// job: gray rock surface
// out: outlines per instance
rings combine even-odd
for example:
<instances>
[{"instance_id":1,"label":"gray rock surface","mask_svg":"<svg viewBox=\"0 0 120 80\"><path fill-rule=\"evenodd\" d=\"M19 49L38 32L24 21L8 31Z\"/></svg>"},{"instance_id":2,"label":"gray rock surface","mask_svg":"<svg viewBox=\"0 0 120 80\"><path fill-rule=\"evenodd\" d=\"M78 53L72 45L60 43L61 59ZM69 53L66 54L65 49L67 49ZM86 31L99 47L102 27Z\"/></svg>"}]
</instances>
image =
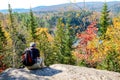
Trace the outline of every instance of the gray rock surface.
<instances>
[{"instance_id":1,"label":"gray rock surface","mask_svg":"<svg viewBox=\"0 0 120 80\"><path fill-rule=\"evenodd\" d=\"M69 65L59 64L53 64L55 65L51 65L50 67L42 68L44 69L30 70L26 69L28 68L20 69L10 68L6 70L1 74L0 75L0 80L120 80L120 73L109 71L103 70L99 70L91 68L82 67Z\"/></svg>"}]
</instances>

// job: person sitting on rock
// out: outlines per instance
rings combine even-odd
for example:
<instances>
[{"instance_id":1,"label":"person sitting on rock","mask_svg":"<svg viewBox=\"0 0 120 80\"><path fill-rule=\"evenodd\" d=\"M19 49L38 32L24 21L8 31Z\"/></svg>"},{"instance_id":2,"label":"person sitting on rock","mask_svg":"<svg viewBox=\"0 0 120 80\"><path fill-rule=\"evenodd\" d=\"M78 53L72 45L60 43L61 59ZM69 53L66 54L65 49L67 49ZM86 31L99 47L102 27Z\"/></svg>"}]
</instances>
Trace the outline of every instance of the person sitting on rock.
<instances>
[{"instance_id":1,"label":"person sitting on rock","mask_svg":"<svg viewBox=\"0 0 120 80\"><path fill-rule=\"evenodd\" d=\"M45 67L43 58L40 58L40 53L38 49L37 50L35 42L31 42L30 45L31 46L24 51L24 56L22 57L23 59L23 64L29 69L36 69ZM31 66L31 64L30 61L33 62ZM29 56L28 52L28 50L30 54L31 53ZM33 58L32 59L32 60L29 59ZM27 57L26 58L26 56L27 56ZM35 61L32 61L33 60Z\"/></svg>"}]
</instances>

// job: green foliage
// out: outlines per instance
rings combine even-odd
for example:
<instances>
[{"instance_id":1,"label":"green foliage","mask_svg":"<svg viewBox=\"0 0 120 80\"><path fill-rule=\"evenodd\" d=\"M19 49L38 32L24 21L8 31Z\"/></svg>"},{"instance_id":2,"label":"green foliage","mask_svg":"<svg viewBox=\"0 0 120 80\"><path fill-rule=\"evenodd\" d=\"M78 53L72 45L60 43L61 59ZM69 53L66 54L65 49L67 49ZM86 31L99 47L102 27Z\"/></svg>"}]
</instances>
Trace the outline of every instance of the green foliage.
<instances>
[{"instance_id":1,"label":"green foliage","mask_svg":"<svg viewBox=\"0 0 120 80\"><path fill-rule=\"evenodd\" d=\"M56 52L54 52L56 55L56 59L57 63L70 64L74 64L74 60L71 52L72 48L72 44L73 42L70 35L69 29L69 25L65 26L62 22L62 18L58 19L57 29L56 32L54 44L55 46L54 47L54 51Z\"/></svg>"},{"instance_id":2,"label":"green foliage","mask_svg":"<svg viewBox=\"0 0 120 80\"><path fill-rule=\"evenodd\" d=\"M80 66L88 66L85 60L80 60L77 64Z\"/></svg>"},{"instance_id":3,"label":"green foliage","mask_svg":"<svg viewBox=\"0 0 120 80\"><path fill-rule=\"evenodd\" d=\"M78 33L83 31L87 29L87 27L90 23L88 19L88 15L89 16L93 13L89 11L67 11L69 12L64 12L64 17L63 15L64 20L64 24L68 24L67 23L74 29L75 29L75 33Z\"/></svg>"},{"instance_id":4,"label":"green foliage","mask_svg":"<svg viewBox=\"0 0 120 80\"><path fill-rule=\"evenodd\" d=\"M44 61L47 66L51 64L53 64L52 61L53 56L52 58L53 55L52 54L51 42L49 42L47 34L49 33L46 31L42 31L38 36L38 41L39 39L38 43L39 42L38 46L40 50L41 57L44 58Z\"/></svg>"},{"instance_id":5,"label":"green foliage","mask_svg":"<svg viewBox=\"0 0 120 80\"><path fill-rule=\"evenodd\" d=\"M56 33L55 37L54 46L55 44L54 48L54 52L56 55L56 59L55 57L56 60L55 61L59 63L62 63L63 61L64 48L63 44L64 42L63 41L65 36L64 31L64 23L62 26L62 23L60 19L58 19L57 29L55 35Z\"/></svg>"},{"instance_id":6,"label":"green foliage","mask_svg":"<svg viewBox=\"0 0 120 80\"><path fill-rule=\"evenodd\" d=\"M70 29L70 25L68 24L66 24L65 35L64 34L65 37L64 44L63 44L65 48L64 58L65 56L64 61L67 61L64 63L69 64L75 64L75 61L71 52L73 50L72 46L73 44L73 40L74 42L75 38L72 34L72 31Z\"/></svg>"},{"instance_id":7,"label":"green foliage","mask_svg":"<svg viewBox=\"0 0 120 80\"><path fill-rule=\"evenodd\" d=\"M25 45L22 43L24 43L23 39L24 37L22 33L20 33L20 29L21 30L16 23L15 19L12 13L12 9L10 5L11 4L8 4L9 8L8 10L9 12L9 23L7 24L9 24L8 28L8 32L10 35L10 37L12 41L12 43L11 41L12 45L13 46L9 47L10 52L7 53L10 53L6 56L9 56L9 60L7 60L9 65L7 66L18 67L21 65L20 60L21 51L22 51Z\"/></svg>"},{"instance_id":8,"label":"green foliage","mask_svg":"<svg viewBox=\"0 0 120 80\"><path fill-rule=\"evenodd\" d=\"M110 22L109 17L109 12L107 6L106 2L105 4L104 2L103 8L101 13L100 24L99 30L100 34L100 36L104 37L107 30L107 28Z\"/></svg>"},{"instance_id":9,"label":"green foliage","mask_svg":"<svg viewBox=\"0 0 120 80\"><path fill-rule=\"evenodd\" d=\"M45 27L49 29L54 28L55 28L55 27L57 24L58 19L61 18L62 18L62 22L65 24L69 23L67 24L69 24L71 28L75 30L75 33L78 33L82 31L86 30L87 27L90 23L88 16L92 15L92 12L90 11L68 11L64 12L51 12L38 14L36 15L41 17L37 18L38 22L40 27ZM75 35L74 33L73 37Z\"/></svg>"},{"instance_id":10,"label":"green foliage","mask_svg":"<svg viewBox=\"0 0 120 80\"><path fill-rule=\"evenodd\" d=\"M99 62L97 68L102 69L106 69L111 71L120 72L120 62L119 64L120 59L118 58L120 55L119 53L113 50L110 50L104 60L100 63Z\"/></svg>"},{"instance_id":11,"label":"green foliage","mask_svg":"<svg viewBox=\"0 0 120 80\"><path fill-rule=\"evenodd\" d=\"M16 46L16 37L17 39L16 34L16 27L14 25L14 19L12 14L12 10L10 4L8 4L9 10L8 8L9 14L9 30L10 36L12 40L12 45L13 45L11 49L12 49L13 52L11 56L12 58L12 63L11 64L14 68L15 66L15 61L16 51L15 53L16 49L15 46L16 48L15 44Z\"/></svg>"},{"instance_id":12,"label":"green foliage","mask_svg":"<svg viewBox=\"0 0 120 80\"><path fill-rule=\"evenodd\" d=\"M34 17L32 10L31 8L30 10L30 26L29 24L30 32L32 37L32 41L35 41L37 38L35 33L36 33L37 24Z\"/></svg>"}]
</instances>

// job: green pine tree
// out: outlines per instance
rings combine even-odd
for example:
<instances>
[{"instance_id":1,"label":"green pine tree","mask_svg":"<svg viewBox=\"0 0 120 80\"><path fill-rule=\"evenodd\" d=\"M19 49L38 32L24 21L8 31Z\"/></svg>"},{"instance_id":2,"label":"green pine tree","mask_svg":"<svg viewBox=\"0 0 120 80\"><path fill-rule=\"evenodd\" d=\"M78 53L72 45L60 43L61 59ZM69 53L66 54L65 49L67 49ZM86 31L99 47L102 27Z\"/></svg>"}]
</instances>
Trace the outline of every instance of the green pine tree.
<instances>
[{"instance_id":1,"label":"green pine tree","mask_svg":"<svg viewBox=\"0 0 120 80\"><path fill-rule=\"evenodd\" d=\"M70 25L68 24L66 24L65 34L65 38L63 46L64 44L65 48L65 53L63 54L64 56L64 63L69 64L74 64L75 62L75 61L72 55L71 51L73 50L72 46L73 44L73 40L74 40L72 35L70 31Z\"/></svg>"},{"instance_id":2,"label":"green pine tree","mask_svg":"<svg viewBox=\"0 0 120 80\"><path fill-rule=\"evenodd\" d=\"M14 20L12 12L12 8L11 8L10 4L8 4L8 8L9 16L9 30L10 36L12 40L12 48L11 46L12 52L12 64L11 62L12 67L15 67L15 62L16 50L15 46L16 42L16 36L15 38L16 34L15 36L16 32L16 28L14 24Z\"/></svg>"},{"instance_id":3,"label":"green pine tree","mask_svg":"<svg viewBox=\"0 0 120 80\"><path fill-rule=\"evenodd\" d=\"M100 33L100 37L101 35L104 39L105 35L105 34L107 30L107 28L109 25L110 20L109 19L109 14L108 7L106 3L104 3L103 8L101 13L100 24L99 31Z\"/></svg>"},{"instance_id":4,"label":"green pine tree","mask_svg":"<svg viewBox=\"0 0 120 80\"><path fill-rule=\"evenodd\" d=\"M30 29L30 33L32 38L32 42L33 40L35 42L37 38L36 33L37 24L35 18L33 14L32 9L30 9L30 21L29 19L30 23L30 26L29 24Z\"/></svg>"},{"instance_id":5,"label":"green pine tree","mask_svg":"<svg viewBox=\"0 0 120 80\"><path fill-rule=\"evenodd\" d=\"M65 28L63 24L62 26L63 22L62 24L62 18L60 18L59 20L58 18L57 29L55 33L54 46L55 44L54 49L55 59L56 59L55 61L54 59L55 63L63 63L64 62L64 58L63 54L65 53L65 49L64 51L65 47L63 46L65 37L64 31L64 27Z\"/></svg>"},{"instance_id":6,"label":"green pine tree","mask_svg":"<svg viewBox=\"0 0 120 80\"><path fill-rule=\"evenodd\" d=\"M12 54L7 56L9 56L9 61L8 59L9 63L8 62L9 65L7 66L18 67L19 67L21 63L20 62L20 57L21 59L20 55L21 57L20 53L21 55L20 51L21 53L23 49L20 48L23 48L25 46L23 41L24 37L24 36L20 31L20 29L16 23L16 21L12 12L12 9L9 3L8 6L8 10L9 14L8 12L9 18L9 22L8 31L10 35L10 37L12 41L12 46L10 47L10 51L8 53Z\"/></svg>"},{"instance_id":7,"label":"green pine tree","mask_svg":"<svg viewBox=\"0 0 120 80\"><path fill-rule=\"evenodd\" d=\"M73 42L70 35L69 29L69 25L68 24L65 26L62 21L62 18L58 19L58 21L57 28L55 36L55 40L54 44L55 42L54 51L56 52L53 52L57 55L55 57L56 61L55 59L56 63L70 64L73 64L74 62L71 52L72 50L72 42Z\"/></svg>"}]
</instances>

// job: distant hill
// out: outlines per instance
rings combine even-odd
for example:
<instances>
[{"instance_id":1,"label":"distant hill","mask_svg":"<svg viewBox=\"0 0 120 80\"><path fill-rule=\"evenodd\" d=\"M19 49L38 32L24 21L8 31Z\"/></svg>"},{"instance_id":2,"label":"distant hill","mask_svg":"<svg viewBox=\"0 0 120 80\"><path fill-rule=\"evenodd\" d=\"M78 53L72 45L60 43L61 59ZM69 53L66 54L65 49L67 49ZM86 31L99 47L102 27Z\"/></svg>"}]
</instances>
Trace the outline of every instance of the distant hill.
<instances>
[{"instance_id":1,"label":"distant hill","mask_svg":"<svg viewBox=\"0 0 120 80\"><path fill-rule=\"evenodd\" d=\"M84 8L84 3L83 2L80 2L76 3L70 3L58 5L50 6L41 6L43 7L40 6L33 8L33 11L41 12L40 11L42 12L43 11L62 11L60 10L65 11L67 11L72 9L76 10L80 10ZM85 4L85 8L88 10L95 11L99 11L100 12L104 3L105 2L86 2ZM115 1L111 2L107 2L108 6L108 9L113 12L116 12L117 10L117 13L120 12L120 1Z\"/></svg>"},{"instance_id":2,"label":"distant hill","mask_svg":"<svg viewBox=\"0 0 120 80\"><path fill-rule=\"evenodd\" d=\"M29 12L29 9L20 8L18 9L13 9L13 12L21 12L19 13L25 12ZM7 13L9 11L6 9L2 10L0 10L0 12L5 13Z\"/></svg>"},{"instance_id":3,"label":"distant hill","mask_svg":"<svg viewBox=\"0 0 120 80\"><path fill-rule=\"evenodd\" d=\"M49 12L60 11L67 11L72 9L73 10L79 10L84 8L84 3L83 2L79 2L77 3L69 3L57 5L49 6L39 6L32 8L33 11L38 12L48 12L51 11ZM85 8L89 10L96 11L101 11L102 7L104 3L105 2L86 2L85 4ZM108 9L113 12L115 13L119 13L120 11L120 1L114 1L112 2L107 2L108 6ZM25 12L29 12L29 9L25 9L21 8L19 9L13 9L14 12L21 12L19 13ZM8 10L0 10L0 12L5 13L7 13Z\"/></svg>"}]
</instances>

